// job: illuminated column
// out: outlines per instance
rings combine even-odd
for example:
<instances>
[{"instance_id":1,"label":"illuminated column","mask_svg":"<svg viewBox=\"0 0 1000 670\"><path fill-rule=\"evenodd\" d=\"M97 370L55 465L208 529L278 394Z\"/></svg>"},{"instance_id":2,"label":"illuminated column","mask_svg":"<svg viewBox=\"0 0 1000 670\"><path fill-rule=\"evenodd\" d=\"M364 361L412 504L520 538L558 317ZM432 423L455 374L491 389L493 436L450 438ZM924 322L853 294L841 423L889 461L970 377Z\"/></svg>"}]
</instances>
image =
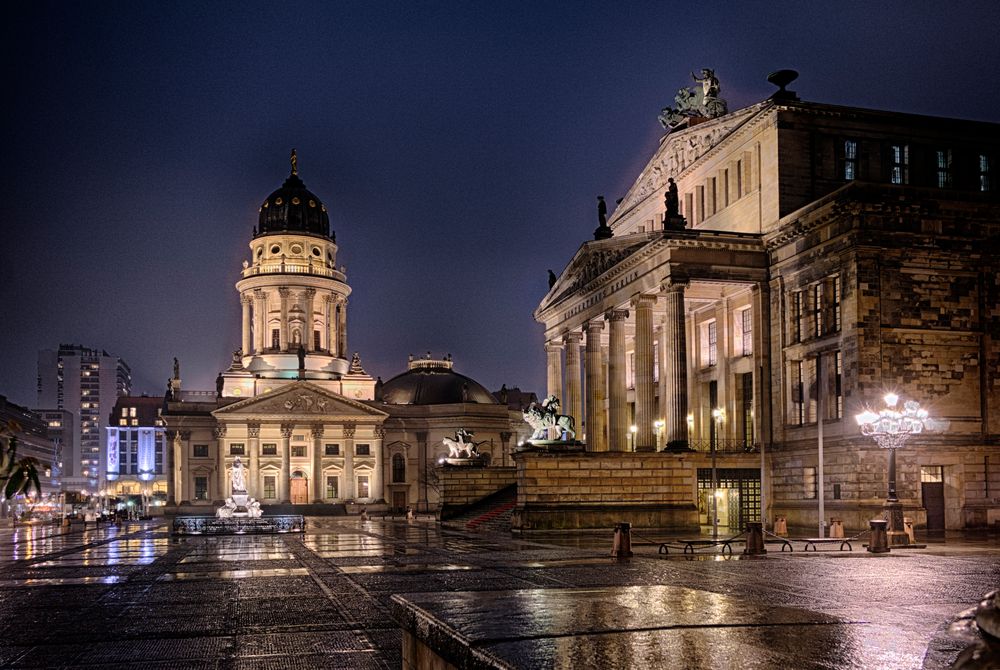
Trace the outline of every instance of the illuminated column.
<instances>
[{"instance_id":1,"label":"illuminated column","mask_svg":"<svg viewBox=\"0 0 1000 670\"><path fill-rule=\"evenodd\" d=\"M280 350L284 352L288 350L289 337L288 316L288 300L290 293L288 288L282 287L278 289L280 300L279 346Z\"/></svg>"},{"instance_id":2,"label":"illuminated column","mask_svg":"<svg viewBox=\"0 0 1000 670\"><path fill-rule=\"evenodd\" d=\"M656 295L637 295L631 301L636 313L635 344L636 364L635 377L636 399L636 423L637 429L635 447L635 451L655 451L656 441L654 422L656 420L653 375L654 354L653 349L652 307L656 302Z\"/></svg>"},{"instance_id":3,"label":"illuminated column","mask_svg":"<svg viewBox=\"0 0 1000 670\"><path fill-rule=\"evenodd\" d=\"M253 294L254 305L253 306L254 332L254 353L258 354L262 352L265 347L267 342L265 333L267 304L265 292L261 289L254 289Z\"/></svg>"},{"instance_id":4,"label":"illuminated column","mask_svg":"<svg viewBox=\"0 0 1000 670\"><path fill-rule=\"evenodd\" d=\"M345 422L343 427L344 445L344 465L345 487L343 498L350 500L354 500L356 485L354 479L353 456L354 458L354 438L356 430L356 424L352 422Z\"/></svg>"},{"instance_id":5,"label":"illuminated column","mask_svg":"<svg viewBox=\"0 0 1000 670\"><path fill-rule=\"evenodd\" d=\"M566 413L574 418L576 431L581 430L582 420L581 367L580 354L580 344L582 337L581 332L570 332L563 337L566 349L566 400L563 406Z\"/></svg>"},{"instance_id":6,"label":"illuminated column","mask_svg":"<svg viewBox=\"0 0 1000 670\"><path fill-rule=\"evenodd\" d=\"M314 503L322 503L324 497L322 463L322 438L324 434L324 426L321 424L314 424L311 428L313 457L312 462L314 490Z\"/></svg>"},{"instance_id":7,"label":"illuminated column","mask_svg":"<svg viewBox=\"0 0 1000 670\"><path fill-rule=\"evenodd\" d=\"M605 435L605 417L604 413L605 397L602 369L602 349L601 338L604 325L602 320L593 320L586 323L586 340L585 363L586 385L586 434L588 451L607 451L608 447Z\"/></svg>"},{"instance_id":8,"label":"illuminated column","mask_svg":"<svg viewBox=\"0 0 1000 670\"><path fill-rule=\"evenodd\" d=\"M383 489L384 473L384 461L382 449L383 441L386 431L381 426L377 426L374 430L375 437L372 447L376 460L371 490L370 493L373 500L377 500L385 498Z\"/></svg>"},{"instance_id":9,"label":"illuminated column","mask_svg":"<svg viewBox=\"0 0 1000 670\"><path fill-rule=\"evenodd\" d=\"M664 410L663 418L666 423L666 437L667 445L686 446L688 439L688 426L687 421L688 405L687 357L684 293L687 283L682 281L671 281L663 286L663 295L666 309L662 326L663 332L661 355L661 394Z\"/></svg>"},{"instance_id":10,"label":"illuminated column","mask_svg":"<svg viewBox=\"0 0 1000 670\"><path fill-rule=\"evenodd\" d=\"M190 437L192 432L185 430L179 431L180 441L178 446L177 473L177 494L180 499L180 504L189 503L191 497L189 491L188 475L189 471Z\"/></svg>"},{"instance_id":11,"label":"illuminated column","mask_svg":"<svg viewBox=\"0 0 1000 670\"><path fill-rule=\"evenodd\" d=\"M547 364L547 396L554 396L563 401L562 376L562 360L561 353L562 347L559 343L550 342L545 345Z\"/></svg>"},{"instance_id":12,"label":"illuminated column","mask_svg":"<svg viewBox=\"0 0 1000 670\"><path fill-rule=\"evenodd\" d=\"M242 336L241 341L242 355L251 355L251 306L252 298L250 294L246 293L241 295L242 319Z\"/></svg>"},{"instance_id":13,"label":"illuminated column","mask_svg":"<svg viewBox=\"0 0 1000 670\"><path fill-rule=\"evenodd\" d=\"M279 486L279 498L282 503L286 504L290 503L290 440L293 432L294 424L281 424L281 470Z\"/></svg>"},{"instance_id":14,"label":"illuminated column","mask_svg":"<svg viewBox=\"0 0 1000 670\"><path fill-rule=\"evenodd\" d=\"M248 494L258 497L260 492L259 461L259 446L260 422L251 421L247 423L248 435L248 443L247 445L249 457L249 476L247 477L248 489Z\"/></svg>"},{"instance_id":15,"label":"illuminated column","mask_svg":"<svg viewBox=\"0 0 1000 670\"><path fill-rule=\"evenodd\" d=\"M335 298L331 295L324 296L325 308L325 342L326 348L331 355L337 356L336 341L336 330L337 304Z\"/></svg>"},{"instance_id":16,"label":"illuminated column","mask_svg":"<svg viewBox=\"0 0 1000 670\"><path fill-rule=\"evenodd\" d=\"M175 452L177 435L177 431L171 430L165 431L166 443L164 453L164 470L166 482L166 493L167 497L166 504L172 506L176 505L175 489L176 485L175 462Z\"/></svg>"},{"instance_id":17,"label":"illuminated column","mask_svg":"<svg viewBox=\"0 0 1000 670\"><path fill-rule=\"evenodd\" d=\"M307 288L304 292L305 300L305 323L303 329L303 344L307 352L315 351L314 342L314 309L315 289L311 288Z\"/></svg>"},{"instance_id":18,"label":"illuminated column","mask_svg":"<svg viewBox=\"0 0 1000 670\"><path fill-rule=\"evenodd\" d=\"M225 443L224 438L227 430L225 424L219 424L214 429L214 436L216 441L217 451L217 494L215 497L220 504L229 494L226 487L227 481L225 450Z\"/></svg>"},{"instance_id":19,"label":"illuminated column","mask_svg":"<svg viewBox=\"0 0 1000 670\"><path fill-rule=\"evenodd\" d=\"M346 358L348 349L347 332L347 328L346 324L347 318L347 299L342 299L338 316L337 333L338 351L337 356L341 358Z\"/></svg>"},{"instance_id":20,"label":"illuminated column","mask_svg":"<svg viewBox=\"0 0 1000 670\"><path fill-rule=\"evenodd\" d=\"M626 382L625 322L629 315L628 310L613 310L605 314L610 323L609 344L609 379L608 383L609 405L609 448L613 451L626 451L628 446L628 433L629 423Z\"/></svg>"}]
</instances>

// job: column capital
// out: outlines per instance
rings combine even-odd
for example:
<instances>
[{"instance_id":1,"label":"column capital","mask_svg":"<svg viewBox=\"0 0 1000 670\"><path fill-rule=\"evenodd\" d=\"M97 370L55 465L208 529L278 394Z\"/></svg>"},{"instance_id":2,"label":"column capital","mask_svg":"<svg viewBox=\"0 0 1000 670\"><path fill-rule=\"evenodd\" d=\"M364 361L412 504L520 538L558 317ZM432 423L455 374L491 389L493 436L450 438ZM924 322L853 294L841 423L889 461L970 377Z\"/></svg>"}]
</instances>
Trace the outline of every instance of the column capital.
<instances>
[{"instance_id":1,"label":"column capital","mask_svg":"<svg viewBox=\"0 0 1000 670\"><path fill-rule=\"evenodd\" d=\"M563 343L559 341L547 341L545 344L545 350L548 352L555 352L563 350Z\"/></svg>"},{"instance_id":2,"label":"column capital","mask_svg":"<svg viewBox=\"0 0 1000 670\"><path fill-rule=\"evenodd\" d=\"M247 423L248 433L248 437L255 438L259 437L260 431L260 422L256 421L250 421Z\"/></svg>"},{"instance_id":3,"label":"column capital","mask_svg":"<svg viewBox=\"0 0 1000 670\"><path fill-rule=\"evenodd\" d=\"M252 304L253 296L248 292L246 293L242 293L240 297L241 304L248 306Z\"/></svg>"},{"instance_id":4,"label":"column capital","mask_svg":"<svg viewBox=\"0 0 1000 670\"><path fill-rule=\"evenodd\" d=\"M661 285L661 292L667 293L668 292L682 292L689 287L690 282L687 278L677 277L668 277Z\"/></svg>"},{"instance_id":5,"label":"column capital","mask_svg":"<svg viewBox=\"0 0 1000 670\"><path fill-rule=\"evenodd\" d=\"M640 293L633 296L630 302L631 306L635 308L651 308L657 302L657 296L653 294L646 294Z\"/></svg>"},{"instance_id":6,"label":"column capital","mask_svg":"<svg viewBox=\"0 0 1000 670\"><path fill-rule=\"evenodd\" d=\"M586 331L589 333L592 331L598 333L602 331L604 327L603 319L598 318L586 322L585 327Z\"/></svg>"},{"instance_id":7,"label":"column capital","mask_svg":"<svg viewBox=\"0 0 1000 670\"><path fill-rule=\"evenodd\" d=\"M280 426L281 437L286 438L291 438L294 428L294 424L288 423L282 423Z\"/></svg>"},{"instance_id":8,"label":"column capital","mask_svg":"<svg viewBox=\"0 0 1000 670\"><path fill-rule=\"evenodd\" d=\"M563 340L565 344L579 344L582 340L582 332L578 331L569 331L563 335Z\"/></svg>"},{"instance_id":9,"label":"column capital","mask_svg":"<svg viewBox=\"0 0 1000 670\"><path fill-rule=\"evenodd\" d=\"M261 300L265 299L265 291L260 288L253 288L254 299Z\"/></svg>"},{"instance_id":10,"label":"column capital","mask_svg":"<svg viewBox=\"0 0 1000 670\"><path fill-rule=\"evenodd\" d=\"M375 427L374 432L376 439L384 439L387 432L383 425L378 425L380 426Z\"/></svg>"},{"instance_id":11,"label":"column capital","mask_svg":"<svg viewBox=\"0 0 1000 670\"><path fill-rule=\"evenodd\" d=\"M223 423L224 424L218 424L214 427L213 432L215 439L225 437L227 430L227 425Z\"/></svg>"},{"instance_id":12,"label":"column capital","mask_svg":"<svg viewBox=\"0 0 1000 670\"><path fill-rule=\"evenodd\" d=\"M178 433L181 439L186 441L190 439L191 435L191 431L189 430L179 430Z\"/></svg>"},{"instance_id":13,"label":"column capital","mask_svg":"<svg viewBox=\"0 0 1000 670\"><path fill-rule=\"evenodd\" d=\"M307 288L303 291L303 295L308 298L312 297L316 294L316 289L314 288Z\"/></svg>"},{"instance_id":14,"label":"column capital","mask_svg":"<svg viewBox=\"0 0 1000 670\"><path fill-rule=\"evenodd\" d=\"M178 431L168 429L163 432L167 441L172 443L177 437Z\"/></svg>"},{"instance_id":15,"label":"column capital","mask_svg":"<svg viewBox=\"0 0 1000 670\"><path fill-rule=\"evenodd\" d=\"M286 287L279 287L278 290L279 296L282 298L287 298L290 294L290 289Z\"/></svg>"},{"instance_id":16,"label":"column capital","mask_svg":"<svg viewBox=\"0 0 1000 670\"><path fill-rule=\"evenodd\" d=\"M620 322L628 319L630 312L626 309L614 309L605 313L604 318L609 321L614 322Z\"/></svg>"},{"instance_id":17,"label":"column capital","mask_svg":"<svg viewBox=\"0 0 1000 670\"><path fill-rule=\"evenodd\" d=\"M356 430L356 423L349 421L343 424L343 432L344 438L353 438L355 434Z\"/></svg>"},{"instance_id":18,"label":"column capital","mask_svg":"<svg viewBox=\"0 0 1000 670\"><path fill-rule=\"evenodd\" d=\"M323 424L313 424L310 429L312 437L317 438L321 438L324 434L325 428Z\"/></svg>"}]
</instances>

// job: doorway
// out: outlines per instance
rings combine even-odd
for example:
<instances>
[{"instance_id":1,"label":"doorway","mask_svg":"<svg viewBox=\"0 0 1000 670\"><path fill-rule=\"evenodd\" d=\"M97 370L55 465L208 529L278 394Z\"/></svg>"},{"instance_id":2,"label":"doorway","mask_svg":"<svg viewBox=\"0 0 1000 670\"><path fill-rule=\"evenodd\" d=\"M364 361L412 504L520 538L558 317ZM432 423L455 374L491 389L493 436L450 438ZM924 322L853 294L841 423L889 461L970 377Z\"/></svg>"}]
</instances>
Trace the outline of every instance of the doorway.
<instances>
[{"instance_id":1,"label":"doorway","mask_svg":"<svg viewBox=\"0 0 1000 670\"><path fill-rule=\"evenodd\" d=\"M392 502L393 512L400 513L404 511L407 505L407 496L405 491L392 491Z\"/></svg>"},{"instance_id":2,"label":"doorway","mask_svg":"<svg viewBox=\"0 0 1000 670\"><path fill-rule=\"evenodd\" d=\"M711 468L698 468L698 492L700 524L712 526L712 500L714 494L720 526L738 532L744 530L747 522L760 520L760 499L761 493L759 469L729 468L717 468L717 489L712 489Z\"/></svg>"},{"instance_id":3,"label":"doorway","mask_svg":"<svg viewBox=\"0 0 1000 670\"><path fill-rule=\"evenodd\" d=\"M290 481L290 501L294 504L304 504L308 503L308 480L303 477L293 477Z\"/></svg>"},{"instance_id":4,"label":"doorway","mask_svg":"<svg viewBox=\"0 0 1000 670\"><path fill-rule=\"evenodd\" d=\"M944 493L943 466L921 466L921 477L922 503L926 511L928 532L943 532L945 528Z\"/></svg>"}]
</instances>

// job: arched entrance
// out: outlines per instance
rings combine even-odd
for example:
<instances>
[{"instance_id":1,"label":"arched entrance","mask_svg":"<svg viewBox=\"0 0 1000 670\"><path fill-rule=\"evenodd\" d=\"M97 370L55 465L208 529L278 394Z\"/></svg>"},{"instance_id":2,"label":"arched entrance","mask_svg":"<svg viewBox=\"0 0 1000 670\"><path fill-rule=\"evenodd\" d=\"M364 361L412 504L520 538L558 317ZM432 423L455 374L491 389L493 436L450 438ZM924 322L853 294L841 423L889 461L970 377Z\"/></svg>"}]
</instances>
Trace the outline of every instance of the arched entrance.
<instances>
[{"instance_id":1,"label":"arched entrance","mask_svg":"<svg viewBox=\"0 0 1000 670\"><path fill-rule=\"evenodd\" d=\"M304 504L308 503L308 481L302 471L295 471L290 480L290 500L292 504Z\"/></svg>"}]
</instances>

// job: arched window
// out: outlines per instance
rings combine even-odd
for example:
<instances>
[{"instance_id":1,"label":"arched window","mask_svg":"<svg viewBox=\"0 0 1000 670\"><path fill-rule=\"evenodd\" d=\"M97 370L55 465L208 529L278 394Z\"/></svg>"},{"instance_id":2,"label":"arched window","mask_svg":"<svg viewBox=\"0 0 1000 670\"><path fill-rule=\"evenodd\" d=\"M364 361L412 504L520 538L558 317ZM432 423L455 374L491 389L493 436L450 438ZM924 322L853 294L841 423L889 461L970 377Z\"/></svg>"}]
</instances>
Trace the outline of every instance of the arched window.
<instances>
[{"instance_id":1,"label":"arched window","mask_svg":"<svg viewBox=\"0 0 1000 670\"><path fill-rule=\"evenodd\" d=\"M398 453L392 456L392 483L405 483L406 470L405 459L403 454Z\"/></svg>"}]
</instances>

